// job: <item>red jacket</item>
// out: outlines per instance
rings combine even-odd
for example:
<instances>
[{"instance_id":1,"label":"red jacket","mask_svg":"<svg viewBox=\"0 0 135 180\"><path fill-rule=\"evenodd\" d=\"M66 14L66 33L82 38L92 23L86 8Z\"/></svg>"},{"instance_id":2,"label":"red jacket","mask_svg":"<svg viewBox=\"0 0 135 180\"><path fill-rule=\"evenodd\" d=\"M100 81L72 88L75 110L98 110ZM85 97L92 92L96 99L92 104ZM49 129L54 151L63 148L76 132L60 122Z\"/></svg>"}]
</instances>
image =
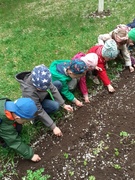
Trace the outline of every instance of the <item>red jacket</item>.
<instances>
[{"instance_id":1,"label":"red jacket","mask_svg":"<svg viewBox=\"0 0 135 180\"><path fill-rule=\"evenodd\" d=\"M94 46L88 50L87 54L90 53L96 53L98 56L98 62L97 66L103 69L101 70L103 71L98 71L98 75L99 77L102 81L105 86L109 85L111 82L107 74L105 64L106 64L105 60L102 56L101 50L102 52L103 45L96 45L98 46Z\"/></svg>"}]
</instances>

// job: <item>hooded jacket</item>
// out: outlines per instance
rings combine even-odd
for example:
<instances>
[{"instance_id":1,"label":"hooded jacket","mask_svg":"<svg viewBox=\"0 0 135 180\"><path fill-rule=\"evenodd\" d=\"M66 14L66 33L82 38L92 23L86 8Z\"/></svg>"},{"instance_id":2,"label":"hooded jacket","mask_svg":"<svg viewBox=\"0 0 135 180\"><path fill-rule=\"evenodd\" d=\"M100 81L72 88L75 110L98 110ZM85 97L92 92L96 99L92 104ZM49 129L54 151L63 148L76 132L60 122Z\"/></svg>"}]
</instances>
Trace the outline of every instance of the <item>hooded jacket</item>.
<instances>
[{"instance_id":1,"label":"hooded jacket","mask_svg":"<svg viewBox=\"0 0 135 180\"><path fill-rule=\"evenodd\" d=\"M11 120L7 118L4 111L5 111L5 104L7 100L8 102L8 99L4 98L2 99L0 99L0 117L1 121L0 126L0 136L5 142L8 146L9 147L13 149L26 159L31 159L33 157L34 153L31 147L27 145L23 142L22 141L21 137L19 136L17 131L13 125L14 124L14 120Z\"/></svg>"},{"instance_id":2,"label":"hooded jacket","mask_svg":"<svg viewBox=\"0 0 135 180\"><path fill-rule=\"evenodd\" d=\"M65 74L60 73L57 69L57 65L64 62L70 62L70 60L56 60L52 62L49 69L50 69L52 76L52 80L54 81L59 79L59 80L62 84L61 94L65 97L70 101L73 101L75 97L73 93L69 90L68 84L72 79L71 77Z\"/></svg>"},{"instance_id":3,"label":"hooded jacket","mask_svg":"<svg viewBox=\"0 0 135 180\"><path fill-rule=\"evenodd\" d=\"M16 77L17 81L21 84L20 85L22 92L22 96L25 97L29 97L34 100L35 103L38 109L38 117L46 126L52 128L50 129L54 129L56 126L56 125L51 118L45 111L43 108L41 103L42 103L44 99L48 96L48 92L46 91L39 91L34 85L33 87L32 81L31 72L22 72L16 75ZM49 89L51 92L53 96L54 100L56 100L60 105L61 107L64 103L64 101L62 97L56 87L51 83Z\"/></svg>"},{"instance_id":4,"label":"hooded jacket","mask_svg":"<svg viewBox=\"0 0 135 180\"><path fill-rule=\"evenodd\" d=\"M118 47L118 48L120 51L122 55L125 62L125 66L131 66L132 63L131 62L130 54L129 54L126 44L123 45L119 46ZM104 45L105 41L109 40L107 39L112 39L112 37L113 31L109 32L111 33L106 34L102 34L98 36L98 44L100 45Z\"/></svg>"},{"instance_id":5,"label":"hooded jacket","mask_svg":"<svg viewBox=\"0 0 135 180\"><path fill-rule=\"evenodd\" d=\"M102 81L105 86L109 85L110 83L111 85L111 82L107 74L106 68L105 67L106 63L103 57L101 52L103 47L103 45L96 45L98 46L94 46L89 49L87 53L96 53L98 56L98 62L97 66L103 69L101 70L103 71L97 71L97 73L99 77Z\"/></svg>"}]
</instances>

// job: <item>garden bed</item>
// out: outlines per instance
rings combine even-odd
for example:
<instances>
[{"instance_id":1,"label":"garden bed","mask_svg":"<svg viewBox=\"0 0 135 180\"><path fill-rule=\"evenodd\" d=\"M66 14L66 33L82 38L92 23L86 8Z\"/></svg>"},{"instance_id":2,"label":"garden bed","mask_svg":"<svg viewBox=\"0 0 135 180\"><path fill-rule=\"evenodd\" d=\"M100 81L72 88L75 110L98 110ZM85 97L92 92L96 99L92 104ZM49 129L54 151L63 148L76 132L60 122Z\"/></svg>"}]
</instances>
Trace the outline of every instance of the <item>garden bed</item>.
<instances>
[{"instance_id":1,"label":"garden bed","mask_svg":"<svg viewBox=\"0 0 135 180\"><path fill-rule=\"evenodd\" d=\"M135 103L135 73L129 73L128 70L124 70L118 82L115 82L116 92L113 94L109 94L105 89L92 98L91 103L75 111L72 116L66 117L59 123L59 127L62 129L63 137L55 137L52 132L42 135L35 144L32 145L36 147L36 152L41 156L42 160L37 163L21 159L17 164L16 171L17 169L18 177L13 176L13 180L19 180L26 175L26 171L30 169L34 171L41 168L45 169L45 174L51 175L51 180L81 180L79 179L88 180L94 178L98 180L133 180L135 177L135 163L134 159L135 153L135 115L134 111Z\"/></svg>"}]
</instances>

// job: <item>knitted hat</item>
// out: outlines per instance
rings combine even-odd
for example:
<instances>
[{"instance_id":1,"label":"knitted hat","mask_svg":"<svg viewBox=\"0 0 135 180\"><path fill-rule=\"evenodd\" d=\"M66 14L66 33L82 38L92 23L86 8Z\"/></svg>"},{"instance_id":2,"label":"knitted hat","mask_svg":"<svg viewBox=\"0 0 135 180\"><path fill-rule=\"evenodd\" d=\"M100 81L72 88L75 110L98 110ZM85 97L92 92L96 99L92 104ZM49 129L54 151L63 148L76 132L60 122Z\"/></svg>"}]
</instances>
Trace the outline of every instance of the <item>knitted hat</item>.
<instances>
[{"instance_id":1,"label":"knitted hat","mask_svg":"<svg viewBox=\"0 0 135 180\"><path fill-rule=\"evenodd\" d=\"M50 71L46 66L42 64L42 65L37 66L33 69L32 74L32 82L35 87L42 90L47 90L49 87L51 83L51 75Z\"/></svg>"},{"instance_id":2,"label":"knitted hat","mask_svg":"<svg viewBox=\"0 0 135 180\"><path fill-rule=\"evenodd\" d=\"M133 41L135 41L135 28L131 29L128 33L128 37Z\"/></svg>"},{"instance_id":3,"label":"knitted hat","mask_svg":"<svg viewBox=\"0 0 135 180\"><path fill-rule=\"evenodd\" d=\"M79 58L84 61L88 67L93 67L94 69L96 65L97 66L98 61L98 57L97 54L93 53L89 53L83 57Z\"/></svg>"},{"instance_id":4,"label":"knitted hat","mask_svg":"<svg viewBox=\"0 0 135 180\"><path fill-rule=\"evenodd\" d=\"M121 28L116 28L118 29L114 29L113 32L115 37L115 41L119 43L125 42L123 43L126 44L126 42L128 39L127 31L125 29Z\"/></svg>"},{"instance_id":5,"label":"knitted hat","mask_svg":"<svg viewBox=\"0 0 135 180\"><path fill-rule=\"evenodd\" d=\"M70 70L75 74L82 74L83 73L88 69L87 66L84 61L77 59L75 60L71 60L70 64L69 65L69 70Z\"/></svg>"},{"instance_id":6,"label":"knitted hat","mask_svg":"<svg viewBox=\"0 0 135 180\"><path fill-rule=\"evenodd\" d=\"M9 111L14 113L21 118L27 119L31 119L35 117L34 116L37 110L37 108L34 101L30 98L21 98L17 99L17 100L13 102L14 101L6 101L6 104L5 109Z\"/></svg>"},{"instance_id":7,"label":"knitted hat","mask_svg":"<svg viewBox=\"0 0 135 180\"><path fill-rule=\"evenodd\" d=\"M112 59L117 57L117 56L119 52L118 48L117 50L117 45L115 41L112 39L110 39L106 41L102 49L102 56L105 57Z\"/></svg>"}]
</instances>

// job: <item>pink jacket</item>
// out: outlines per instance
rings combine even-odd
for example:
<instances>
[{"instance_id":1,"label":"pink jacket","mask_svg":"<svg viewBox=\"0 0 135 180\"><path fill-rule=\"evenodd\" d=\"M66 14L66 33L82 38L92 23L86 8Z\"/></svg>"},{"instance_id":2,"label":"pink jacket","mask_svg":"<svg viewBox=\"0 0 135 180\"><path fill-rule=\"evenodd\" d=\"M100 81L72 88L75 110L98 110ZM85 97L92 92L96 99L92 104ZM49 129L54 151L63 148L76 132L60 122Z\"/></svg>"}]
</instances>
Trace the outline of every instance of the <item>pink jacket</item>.
<instances>
[{"instance_id":1,"label":"pink jacket","mask_svg":"<svg viewBox=\"0 0 135 180\"><path fill-rule=\"evenodd\" d=\"M81 77L78 83L81 93L82 91L83 96L88 96L88 91L86 83L86 76L82 76L84 77ZM86 54L82 52L78 52L72 59L72 60L79 59L84 56L86 55Z\"/></svg>"},{"instance_id":2,"label":"pink jacket","mask_svg":"<svg viewBox=\"0 0 135 180\"><path fill-rule=\"evenodd\" d=\"M98 46L94 46L88 50L89 51L85 54L81 52L77 53L72 59L72 60L77 59L79 59L89 53L96 53L98 56L98 62L97 66L103 69L101 70L103 71L98 71L98 75L101 80L105 86L109 85L111 82L108 76L106 71L104 58L102 57L101 52L103 45L96 45ZM86 76L82 76L84 77L81 77L78 83L80 90L85 98L86 95L87 97L88 95L88 90L86 82Z\"/></svg>"}]
</instances>

